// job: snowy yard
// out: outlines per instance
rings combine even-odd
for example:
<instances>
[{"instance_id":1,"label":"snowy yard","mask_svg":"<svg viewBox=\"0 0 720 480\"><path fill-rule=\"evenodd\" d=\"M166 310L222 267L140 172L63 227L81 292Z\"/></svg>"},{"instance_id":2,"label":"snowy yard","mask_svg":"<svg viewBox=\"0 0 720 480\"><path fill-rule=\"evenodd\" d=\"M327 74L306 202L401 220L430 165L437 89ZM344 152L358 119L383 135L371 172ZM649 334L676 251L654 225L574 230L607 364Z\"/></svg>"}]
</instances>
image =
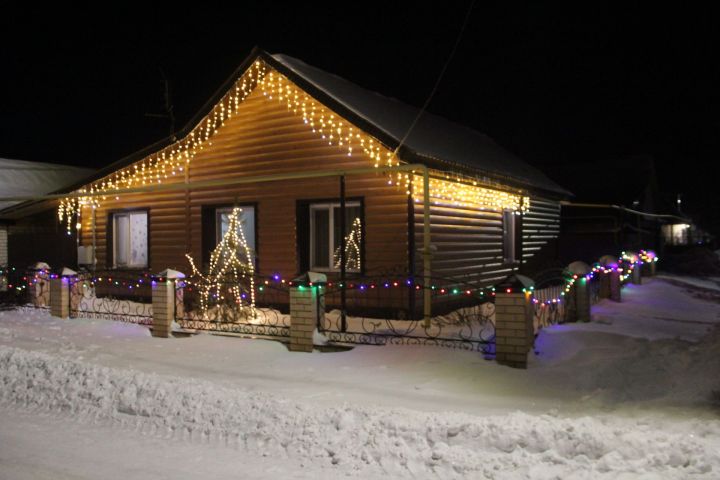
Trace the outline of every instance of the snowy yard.
<instances>
[{"instance_id":1,"label":"snowy yard","mask_svg":"<svg viewBox=\"0 0 720 480\"><path fill-rule=\"evenodd\" d=\"M604 301L593 308L593 323L556 326L540 332L528 371L514 370L484 359L480 353L421 346L359 346L348 352L292 354L279 342L202 334L188 338L158 339L150 337L147 327L104 320L58 320L38 311L0 311L0 478L334 478L338 476L452 478L720 478L720 400L713 400L713 390L720 390L720 299L701 281L654 279L643 285L626 287L622 305Z\"/></svg>"}]
</instances>

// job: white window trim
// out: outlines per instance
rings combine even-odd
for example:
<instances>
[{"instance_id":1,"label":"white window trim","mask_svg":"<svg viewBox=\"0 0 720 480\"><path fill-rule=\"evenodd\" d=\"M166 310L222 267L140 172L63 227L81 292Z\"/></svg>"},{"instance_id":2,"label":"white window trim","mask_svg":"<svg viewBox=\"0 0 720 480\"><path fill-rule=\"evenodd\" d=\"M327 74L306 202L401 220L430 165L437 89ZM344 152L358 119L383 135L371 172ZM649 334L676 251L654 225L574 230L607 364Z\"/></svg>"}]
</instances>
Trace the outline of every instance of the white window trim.
<instances>
[{"instance_id":1,"label":"white window trim","mask_svg":"<svg viewBox=\"0 0 720 480\"><path fill-rule=\"evenodd\" d=\"M341 206L339 202L330 202L328 203L313 203L309 205L310 220L309 257L310 270L320 272L340 272L341 268L333 268L334 245L335 241L334 236L334 214L333 210ZM328 241L329 243L328 248L328 263L329 267L320 267L315 265L314 250L315 241L314 214L314 210L329 210L329 217L328 226L329 230ZM344 203L346 208L361 207L361 203L357 201L349 201ZM361 269L345 269L349 273L360 273Z\"/></svg>"},{"instance_id":2,"label":"white window trim","mask_svg":"<svg viewBox=\"0 0 720 480\"><path fill-rule=\"evenodd\" d=\"M132 210L128 211L116 212L112 214L113 238L113 268L127 268L131 269L148 268L149 264L149 220L149 212L146 210ZM118 264L117 259L117 238L118 232L116 219L120 217L128 217L128 225L131 226L130 217L133 214L137 214L142 213L146 215L146 247L148 251L146 253L146 262L143 264L134 264L130 263L122 264ZM126 245L130 248L131 244L132 231L130 226L127 231ZM126 258L130 257L129 252L126 253Z\"/></svg>"}]
</instances>

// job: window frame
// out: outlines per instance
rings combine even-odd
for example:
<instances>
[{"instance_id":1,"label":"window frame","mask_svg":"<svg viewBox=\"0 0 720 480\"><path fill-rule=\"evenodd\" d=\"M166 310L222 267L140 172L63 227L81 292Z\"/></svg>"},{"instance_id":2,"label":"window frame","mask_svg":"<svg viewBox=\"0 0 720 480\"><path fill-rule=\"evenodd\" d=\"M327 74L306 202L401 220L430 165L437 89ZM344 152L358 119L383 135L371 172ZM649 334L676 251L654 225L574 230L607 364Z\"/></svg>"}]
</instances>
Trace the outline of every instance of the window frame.
<instances>
[{"instance_id":1,"label":"window frame","mask_svg":"<svg viewBox=\"0 0 720 480\"><path fill-rule=\"evenodd\" d=\"M236 203L206 204L201 206L201 250L202 248L201 262L204 268L209 262L211 253L217 246L220 239L218 236L221 226L219 221L218 214L221 210L231 210L236 207L241 208L252 208L254 216L254 226L253 239L255 247L253 252L254 256L254 269L256 273L259 272L259 266L260 262L259 255L260 250L259 239L259 206L258 202L244 202L242 203ZM208 228L207 223L212 223L212 233L209 239L204 231Z\"/></svg>"},{"instance_id":2,"label":"window frame","mask_svg":"<svg viewBox=\"0 0 720 480\"><path fill-rule=\"evenodd\" d=\"M309 201L307 204L309 220L308 251L308 265L310 271L333 273L341 272L341 268L334 268L333 261L335 239L334 210L341 208L341 204L339 200ZM328 267L315 266L315 231L314 224L315 220L314 211L319 210L328 210ZM345 208L359 208L360 212L361 226L361 243L360 248L361 256L360 269L345 269L346 273L363 273L365 265L365 257L364 253L365 237L364 205L362 199L347 199L345 202Z\"/></svg>"},{"instance_id":3,"label":"window frame","mask_svg":"<svg viewBox=\"0 0 720 480\"><path fill-rule=\"evenodd\" d=\"M108 212L107 229L108 236L107 241L107 264L109 268L119 270L148 270L151 264L151 217L149 208L133 208L129 209L122 209L112 210ZM145 265L131 264L117 265L116 216L127 216L128 218L133 214L144 213L146 217L146 261ZM127 234L132 235L130 228ZM130 246L130 241L127 245Z\"/></svg>"}]
</instances>

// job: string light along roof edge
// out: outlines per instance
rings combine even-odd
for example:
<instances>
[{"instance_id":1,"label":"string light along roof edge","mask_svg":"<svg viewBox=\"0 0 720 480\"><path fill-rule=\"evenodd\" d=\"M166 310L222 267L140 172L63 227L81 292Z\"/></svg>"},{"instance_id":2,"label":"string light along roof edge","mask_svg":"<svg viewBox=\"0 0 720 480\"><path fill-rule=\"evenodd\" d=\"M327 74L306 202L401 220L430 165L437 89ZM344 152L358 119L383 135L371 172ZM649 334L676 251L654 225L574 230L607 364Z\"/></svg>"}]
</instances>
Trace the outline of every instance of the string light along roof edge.
<instances>
[{"instance_id":1,"label":"string light along roof edge","mask_svg":"<svg viewBox=\"0 0 720 480\"><path fill-rule=\"evenodd\" d=\"M271 55L258 47L254 47L251 53L216 91L190 121L174 135L166 137L96 171L91 175L70 186L52 193L59 194L73 192L110 175L170 146L190 134L205 117L209 115L242 75L259 59L263 61L314 97L328 108L374 137L390 148L396 148L399 141L372 122L309 81L301 74L285 65L290 57L283 55ZM493 172L416 152L404 144L398 153L399 158L410 163L422 163L432 167L441 169L456 168L487 177L491 180L513 187L529 187L564 197L572 196L570 192L553 183L556 188L533 185L499 172ZM354 86L370 94L385 98L380 95ZM21 207L38 201L30 201L17 206ZM457 125L457 127L472 131L468 128ZM285 63L278 61L278 57L284 59ZM339 79L349 84L354 85L349 82ZM406 108L415 108L405 105Z\"/></svg>"}]
</instances>

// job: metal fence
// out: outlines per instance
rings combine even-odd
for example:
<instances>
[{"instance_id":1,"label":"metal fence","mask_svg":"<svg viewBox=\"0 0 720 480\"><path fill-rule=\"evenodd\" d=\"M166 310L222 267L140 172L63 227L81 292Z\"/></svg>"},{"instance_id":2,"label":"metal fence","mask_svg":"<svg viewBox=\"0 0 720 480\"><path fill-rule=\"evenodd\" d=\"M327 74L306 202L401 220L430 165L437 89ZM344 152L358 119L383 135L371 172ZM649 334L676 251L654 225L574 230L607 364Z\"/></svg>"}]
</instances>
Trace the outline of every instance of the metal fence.
<instances>
[{"instance_id":1,"label":"metal fence","mask_svg":"<svg viewBox=\"0 0 720 480\"><path fill-rule=\"evenodd\" d=\"M203 295L203 288L205 280L200 277L191 277L185 280L176 280L175 320L183 329L196 330L204 330L252 336L283 337L290 338L289 285L284 282L271 281L265 278L256 277L243 279L239 284L229 279L223 280L213 286L212 294ZM236 303L232 289L241 287L240 301Z\"/></svg>"},{"instance_id":2,"label":"metal fence","mask_svg":"<svg viewBox=\"0 0 720 480\"><path fill-rule=\"evenodd\" d=\"M75 277L70 277L70 317L100 318L146 325L152 324L152 306L151 275L146 271L103 270L92 272L81 272Z\"/></svg>"},{"instance_id":3,"label":"metal fence","mask_svg":"<svg viewBox=\"0 0 720 480\"><path fill-rule=\"evenodd\" d=\"M411 277L367 277L356 278L344 285L329 284L324 290L324 313L318 328L330 344L400 345L431 345L491 353L494 346L494 298L491 291L452 279L433 278L431 285L420 285ZM433 316L427 320L423 318L421 309L423 296L426 290L430 290Z\"/></svg>"},{"instance_id":4,"label":"metal fence","mask_svg":"<svg viewBox=\"0 0 720 480\"><path fill-rule=\"evenodd\" d=\"M0 310L5 310L19 308L32 308L45 310L49 310L50 294L49 289L51 273L47 270L43 268L35 269L24 269L6 266L7 267L0 267Z\"/></svg>"}]
</instances>

